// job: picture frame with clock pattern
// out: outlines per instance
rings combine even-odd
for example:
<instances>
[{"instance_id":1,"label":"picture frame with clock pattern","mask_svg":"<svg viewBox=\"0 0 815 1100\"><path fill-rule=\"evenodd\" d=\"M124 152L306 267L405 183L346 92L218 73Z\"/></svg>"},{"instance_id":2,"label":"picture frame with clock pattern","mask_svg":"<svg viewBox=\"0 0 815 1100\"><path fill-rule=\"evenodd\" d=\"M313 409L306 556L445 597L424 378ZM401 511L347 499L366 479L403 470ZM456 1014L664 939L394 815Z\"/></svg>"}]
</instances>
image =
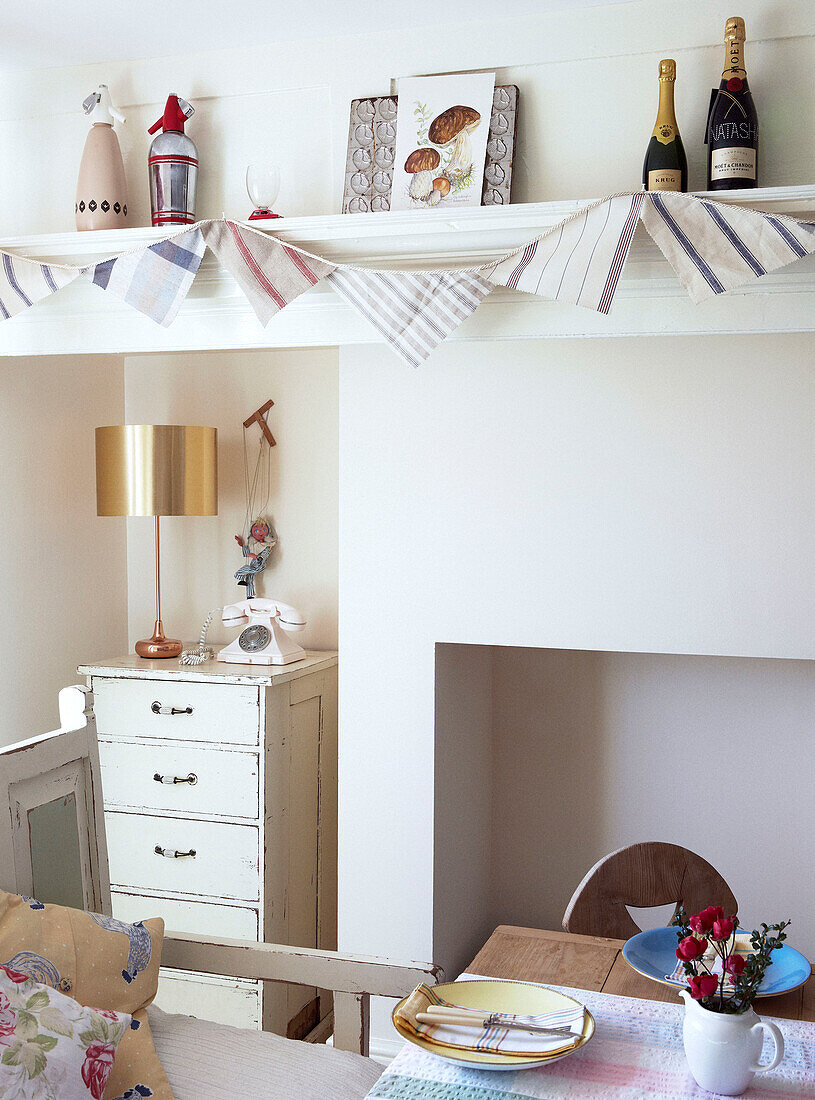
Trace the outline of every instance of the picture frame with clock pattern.
<instances>
[{"instance_id":1,"label":"picture frame with clock pattern","mask_svg":"<svg viewBox=\"0 0 815 1100\"><path fill-rule=\"evenodd\" d=\"M397 132L398 95L354 99L351 104L348 144L344 183L343 214L389 212ZM481 206L507 205L511 202L512 168L516 145L519 90L515 85L495 86L482 189Z\"/></svg>"}]
</instances>

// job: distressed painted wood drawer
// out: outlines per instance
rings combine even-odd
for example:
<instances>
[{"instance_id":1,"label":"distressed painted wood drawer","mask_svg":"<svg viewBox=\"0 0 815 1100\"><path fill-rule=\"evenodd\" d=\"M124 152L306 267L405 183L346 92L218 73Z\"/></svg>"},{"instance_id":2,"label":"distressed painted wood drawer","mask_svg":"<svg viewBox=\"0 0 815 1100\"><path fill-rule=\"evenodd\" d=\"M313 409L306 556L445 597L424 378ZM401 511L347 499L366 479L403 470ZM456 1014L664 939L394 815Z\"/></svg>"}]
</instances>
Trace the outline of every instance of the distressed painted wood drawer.
<instances>
[{"instance_id":1,"label":"distressed painted wood drawer","mask_svg":"<svg viewBox=\"0 0 815 1100\"><path fill-rule=\"evenodd\" d=\"M139 892L165 891L169 893L251 901L259 901L260 890L259 855L259 827L162 817L110 810L106 818L111 884L135 888ZM156 853L155 847L184 852L194 850L196 855L170 859Z\"/></svg>"},{"instance_id":2,"label":"distressed painted wood drawer","mask_svg":"<svg viewBox=\"0 0 815 1100\"><path fill-rule=\"evenodd\" d=\"M165 930L180 932L185 932L217 938L232 938L256 941L260 939L258 909L246 907L193 900L182 900L139 894L115 888L112 892L113 916L130 923L158 916L165 921Z\"/></svg>"},{"instance_id":3,"label":"distressed painted wood drawer","mask_svg":"<svg viewBox=\"0 0 815 1100\"><path fill-rule=\"evenodd\" d=\"M258 745L260 740L260 696L258 688L245 685L194 683L160 680L130 680L93 677L94 705L100 738L158 738L172 740L213 742L237 745ZM180 714L157 714L152 710L154 703L180 710Z\"/></svg>"},{"instance_id":4,"label":"distressed painted wood drawer","mask_svg":"<svg viewBox=\"0 0 815 1100\"><path fill-rule=\"evenodd\" d=\"M158 991L154 1003L165 1012L182 1014L229 1024L236 1027L260 1030L262 1017L262 994L261 983L238 979L230 979L176 970L160 969Z\"/></svg>"},{"instance_id":5,"label":"distressed painted wood drawer","mask_svg":"<svg viewBox=\"0 0 815 1100\"><path fill-rule=\"evenodd\" d=\"M242 817L256 822L259 818L259 759L257 753L229 751L195 745L154 743L150 744L100 740L99 744L105 805L111 808L128 807L140 810L167 810L182 816L190 813L217 816ZM195 783L166 784L155 780L156 776L186 778L192 773Z\"/></svg>"}]
</instances>

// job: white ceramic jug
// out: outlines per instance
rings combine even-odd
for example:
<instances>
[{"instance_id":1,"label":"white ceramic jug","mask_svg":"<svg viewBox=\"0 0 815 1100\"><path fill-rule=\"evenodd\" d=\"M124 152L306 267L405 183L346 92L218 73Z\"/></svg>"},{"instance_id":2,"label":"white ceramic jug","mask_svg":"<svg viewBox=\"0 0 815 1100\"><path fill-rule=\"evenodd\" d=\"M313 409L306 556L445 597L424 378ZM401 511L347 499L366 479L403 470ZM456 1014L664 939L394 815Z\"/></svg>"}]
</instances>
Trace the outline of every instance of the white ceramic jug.
<instances>
[{"instance_id":1,"label":"white ceramic jug","mask_svg":"<svg viewBox=\"0 0 815 1100\"><path fill-rule=\"evenodd\" d=\"M777 1025L761 1020L752 1008L741 1014L727 1014L710 1011L691 997L689 991L683 989L678 992L685 1003L683 1030L684 1049L691 1073L699 1086L709 1091L729 1096L739 1096L747 1089L756 1073L774 1069L784 1057L784 1040ZM775 1046L775 1053L771 1062L765 1065L759 1063L765 1031L772 1036Z\"/></svg>"}]
</instances>

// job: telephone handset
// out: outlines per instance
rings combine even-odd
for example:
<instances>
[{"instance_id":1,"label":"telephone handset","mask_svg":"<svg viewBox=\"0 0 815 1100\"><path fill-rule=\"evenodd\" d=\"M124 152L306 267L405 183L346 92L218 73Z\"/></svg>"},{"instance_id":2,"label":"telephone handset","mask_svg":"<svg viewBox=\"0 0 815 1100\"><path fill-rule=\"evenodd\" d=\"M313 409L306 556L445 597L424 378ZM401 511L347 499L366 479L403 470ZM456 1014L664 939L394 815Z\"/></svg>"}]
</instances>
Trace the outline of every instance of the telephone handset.
<instances>
[{"instance_id":1,"label":"telephone handset","mask_svg":"<svg viewBox=\"0 0 815 1100\"><path fill-rule=\"evenodd\" d=\"M185 650L179 659L182 665L199 665L213 658L215 654L212 646L206 644L208 628L216 614L222 611L222 623L229 627L245 626L237 639L218 653L217 660L228 663L287 664L306 658L306 651L283 634L304 630L307 621L297 609L280 601L257 597L210 611L202 626L197 650Z\"/></svg>"},{"instance_id":2,"label":"telephone handset","mask_svg":"<svg viewBox=\"0 0 815 1100\"><path fill-rule=\"evenodd\" d=\"M280 601L256 597L223 607L222 621L225 626L231 627L244 626L243 630L237 639L218 653L217 660L229 663L287 664L303 659L306 655L305 650L286 635L303 630L307 624L304 616L295 608Z\"/></svg>"}]
</instances>

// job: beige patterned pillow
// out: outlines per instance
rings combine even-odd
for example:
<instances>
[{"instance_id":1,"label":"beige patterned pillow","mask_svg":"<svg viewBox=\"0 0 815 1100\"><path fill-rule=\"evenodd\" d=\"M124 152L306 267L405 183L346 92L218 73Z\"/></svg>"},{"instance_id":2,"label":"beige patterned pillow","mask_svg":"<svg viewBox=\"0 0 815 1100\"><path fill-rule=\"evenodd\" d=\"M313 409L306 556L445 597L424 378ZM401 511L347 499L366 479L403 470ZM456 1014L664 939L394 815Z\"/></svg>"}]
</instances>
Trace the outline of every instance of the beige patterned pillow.
<instances>
[{"instance_id":1,"label":"beige patterned pillow","mask_svg":"<svg viewBox=\"0 0 815 1100\"><path fill-rule=\"evenodd\" d=\"M148 1096L159 1100L173 1100L171 1089L157 1057L145 1010L156 994L164 928L162 920L157 918L130 925L105 917L0 891L0 962L66 994L83 1005L93 1005L104 1010L132 1014L135 1026L122 1040L105 1092L103 1100L142 1100Z\"/></svg>"},{"instance_id":2,"label":"beige patterned pillow","mask_svg":"<svg viewBox=\"0 0 815 1100\"><path fill-rule=\"evenodd\" d=\"M110 1075L118 1047L131 1028L132 1019L130 1015L84 1007L68 996L36 981L24 973L0 965L0 1096L10 1100L101 1100Z\"/></svg>"}]
</instances>

